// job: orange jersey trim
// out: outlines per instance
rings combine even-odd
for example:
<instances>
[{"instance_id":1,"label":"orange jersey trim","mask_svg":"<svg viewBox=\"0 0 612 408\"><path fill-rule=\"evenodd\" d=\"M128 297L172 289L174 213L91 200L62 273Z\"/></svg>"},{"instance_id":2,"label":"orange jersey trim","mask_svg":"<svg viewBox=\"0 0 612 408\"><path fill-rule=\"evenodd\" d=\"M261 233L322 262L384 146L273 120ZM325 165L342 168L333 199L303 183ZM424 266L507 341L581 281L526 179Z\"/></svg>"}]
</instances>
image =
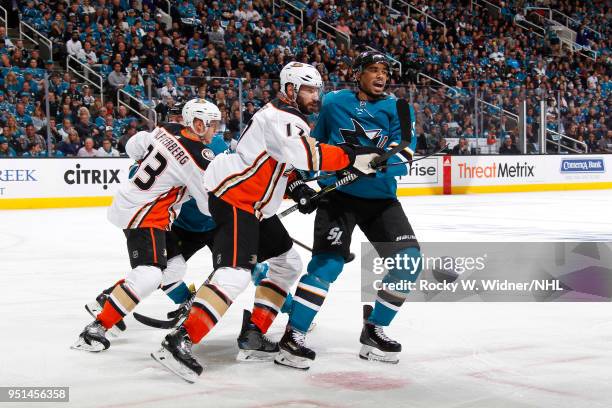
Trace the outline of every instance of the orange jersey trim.
<instances>
[{"instance_id":1,"label":"orange jersey trim","mask_svg":"<svg viewBox=\"0 0 612 408\"><path fill-rule=\"evenodd\" d=\"M150 208L137 227L140 228L155 228L165 230L168 228L170 221L170 213L169 208L177 202L181 193L182 187L174 187L162 198L158 198Z\"/></svg>"}]
</instances>

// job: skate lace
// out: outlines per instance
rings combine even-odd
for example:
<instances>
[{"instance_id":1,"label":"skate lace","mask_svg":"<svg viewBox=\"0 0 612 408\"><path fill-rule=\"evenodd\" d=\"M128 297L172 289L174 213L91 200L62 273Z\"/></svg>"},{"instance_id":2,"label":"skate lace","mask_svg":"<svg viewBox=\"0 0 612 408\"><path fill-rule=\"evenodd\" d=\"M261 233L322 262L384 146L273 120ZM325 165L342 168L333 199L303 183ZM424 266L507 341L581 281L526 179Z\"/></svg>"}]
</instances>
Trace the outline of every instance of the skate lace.
<instances>
[{"instance_id":1,"label":"skate lace","mask_svg":"<svg viewBox=\"0 0 612 408\"><path fill-rule=\"evenodd\" d=\"M374 326L374 331L377 336L382 340L389 342L394 341L391 339L384 333L383 328L382 326Z\"/></svg>"},{"instance_id":2,"label":"skate lace","mask_svg":"<svg viewBox=\"0 0 612 408\"><path fill-rule=\"evenodd\" d=\"M275 343L271 340L265 335L263 335L262 338L262 342L266 345L270 346L274 346Z\"/></svg>"},{"instance_id":3,"label":"skate lace","mask_svg":"<svg viewBox=\"0 0 612 408\"><path fill-rule=\"evenodd\" d=\"M297 344L300 346L304 346L305 342L305 334L296 330L293 330L292 333L292 338L296 344Z\"/></svg>"}]
</instances>

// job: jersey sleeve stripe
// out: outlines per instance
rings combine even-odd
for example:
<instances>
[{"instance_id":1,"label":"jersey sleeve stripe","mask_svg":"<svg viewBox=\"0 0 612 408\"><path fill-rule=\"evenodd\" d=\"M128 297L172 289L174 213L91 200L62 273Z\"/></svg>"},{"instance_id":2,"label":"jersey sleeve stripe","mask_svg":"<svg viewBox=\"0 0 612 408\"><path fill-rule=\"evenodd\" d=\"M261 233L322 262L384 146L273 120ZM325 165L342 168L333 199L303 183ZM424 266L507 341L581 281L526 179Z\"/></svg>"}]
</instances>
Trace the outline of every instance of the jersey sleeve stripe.
<instances>
[{"instance_id":1,"label":"jersey sleeve stripe","mask_svg":"<svg viewBox=\"0 0 612 408\"><path fill-rule=\"evenodd\" d=\"M313 154L312 149L306 137L301 137L302 144L303 144L306 151L308 167L308 170L314 170L313 159Z\"/></svg>"},{"instance_id":2,"label":"jersey sleeve stripe","mask_svg":"<svg viewBox=\"0 0 612 408\"><path fill-rule=\"evenodd\" d=\"M236 174L232 174L224 179L216 188L212 189L212 193L219 197L228 189L241 180L247 178L251 175L255 173L260 166L264 163L266 158L269 157L265 151L264 151L254 160L253 164L242 171Z\"/></svg>"}]
</instances>

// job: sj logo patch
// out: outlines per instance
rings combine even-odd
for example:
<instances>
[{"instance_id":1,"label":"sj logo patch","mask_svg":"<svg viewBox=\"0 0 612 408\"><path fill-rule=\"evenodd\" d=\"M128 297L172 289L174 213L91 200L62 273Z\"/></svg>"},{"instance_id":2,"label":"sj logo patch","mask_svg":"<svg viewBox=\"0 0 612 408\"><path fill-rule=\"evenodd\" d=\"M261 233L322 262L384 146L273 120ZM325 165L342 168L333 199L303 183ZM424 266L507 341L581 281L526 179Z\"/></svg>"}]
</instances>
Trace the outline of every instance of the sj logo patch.
<instances>
[{"instance_id":1,"label":"sj logo patch","mask_svg":"<svg viewBox=\"0 0 612 408\"><path fill-rule=\"evenodd\" d=\"M331 241L331 245L342 245L341 237L343 233L343 231L341 231L339 227L335 227L331 229L330 228L329 234L326 239Z\"/></svg>"}]
</instances>

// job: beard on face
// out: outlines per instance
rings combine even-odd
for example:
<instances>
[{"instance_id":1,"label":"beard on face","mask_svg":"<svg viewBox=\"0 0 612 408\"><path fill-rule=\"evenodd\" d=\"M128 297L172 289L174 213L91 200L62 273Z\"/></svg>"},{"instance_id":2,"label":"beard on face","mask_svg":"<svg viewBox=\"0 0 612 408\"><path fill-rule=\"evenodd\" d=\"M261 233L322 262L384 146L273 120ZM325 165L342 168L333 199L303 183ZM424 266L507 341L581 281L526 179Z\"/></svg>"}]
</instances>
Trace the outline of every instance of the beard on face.
<instances>
[{"instance_id":1,"label":"beard on face","mask_svg":"<svg viewBox=\"0 0 612 408\"><path fill-rule=\"evenodd\" d=\"M298 108L302 113L307 114L311 114L319 111L320 105L320 101L314 101L308 104L305 103L303 98L298 94L296 101Z\"/></svg>"}]
</instances>

